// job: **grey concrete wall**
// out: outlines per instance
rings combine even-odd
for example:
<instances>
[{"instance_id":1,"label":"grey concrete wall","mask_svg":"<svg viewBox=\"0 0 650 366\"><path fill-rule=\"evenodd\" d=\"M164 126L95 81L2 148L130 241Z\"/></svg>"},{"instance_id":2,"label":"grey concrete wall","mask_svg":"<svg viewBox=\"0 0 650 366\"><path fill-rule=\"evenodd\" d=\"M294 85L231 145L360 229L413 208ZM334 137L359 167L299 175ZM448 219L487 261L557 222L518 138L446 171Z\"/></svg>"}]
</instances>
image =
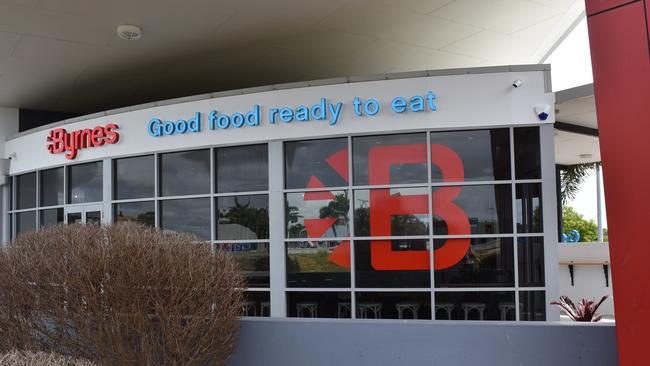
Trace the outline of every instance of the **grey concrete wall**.
<instances>
[{"instance_id":1,"label":"grey concrete wall","mask_svg":"<svg viewBox=\"0 0 650 366\"><path fill-rule=\"evenodd\" d=\"M259 365L270 366L338 366L353 365L357 366L436 365L494 365L498 366L517 365L572 365L617 365L615 327L611 325L601 325L564 323L540 324L476 322L459 322L391 321L276 319L258 320L243 320L239 348L229 366Z\"/></svg>"}]
</instances>

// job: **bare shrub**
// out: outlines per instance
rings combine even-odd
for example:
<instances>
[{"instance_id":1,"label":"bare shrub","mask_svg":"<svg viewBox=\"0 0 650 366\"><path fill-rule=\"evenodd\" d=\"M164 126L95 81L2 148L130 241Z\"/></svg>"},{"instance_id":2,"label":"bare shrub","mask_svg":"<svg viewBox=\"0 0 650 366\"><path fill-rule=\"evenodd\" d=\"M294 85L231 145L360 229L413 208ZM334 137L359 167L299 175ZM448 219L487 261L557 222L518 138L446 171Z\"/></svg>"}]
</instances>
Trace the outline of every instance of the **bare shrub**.
<instances>
[{"instance_id":1,"label":"bare shrub","mask_svg":"<svg viewBox=\"0 0 650 366\"><path fill-rule=\"evenodd\" d=\"M13 351L5 354L0 354L0 365L5 366L95 366L95 363L81 359L75 359L54 353L34 352L25 352Z\"/></svg>"},{"instance_id":2,"label":"bare shrub","mask_svg":"<svg viewBox=\"0 0 650 366\"><path fill-rule=\"evenodd\" d=\"M239 329L238 318L239 305L242 300L242 278L235 262L228 254L216 251L193 236L166 233L132 224L120 224L106 227L87 225L58 226L24 234L0 250L0 345L5 350L13 348L52 351L96 361L101 364L168 365L224 364L234 350Z\"/></svg>"}]
</instances>

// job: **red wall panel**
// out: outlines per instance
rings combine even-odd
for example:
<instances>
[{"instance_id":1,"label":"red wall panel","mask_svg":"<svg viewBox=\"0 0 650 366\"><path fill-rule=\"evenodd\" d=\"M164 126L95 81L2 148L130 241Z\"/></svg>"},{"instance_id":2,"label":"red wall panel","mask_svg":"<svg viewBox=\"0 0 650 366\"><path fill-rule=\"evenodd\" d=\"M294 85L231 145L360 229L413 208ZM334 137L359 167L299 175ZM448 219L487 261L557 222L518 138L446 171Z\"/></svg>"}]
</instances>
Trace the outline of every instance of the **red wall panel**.
<instances>
[{"instance_id":1,"label":"red wall panel","mask_svg":"<svg viewBox=\"0 0 650 366\"><path fill-rule=\"evenodd\" d=\"M603 11L632 2L633 0L586 0L586 12L587 16L593 15L595 13Z\"/></svg>"}]
</instances>

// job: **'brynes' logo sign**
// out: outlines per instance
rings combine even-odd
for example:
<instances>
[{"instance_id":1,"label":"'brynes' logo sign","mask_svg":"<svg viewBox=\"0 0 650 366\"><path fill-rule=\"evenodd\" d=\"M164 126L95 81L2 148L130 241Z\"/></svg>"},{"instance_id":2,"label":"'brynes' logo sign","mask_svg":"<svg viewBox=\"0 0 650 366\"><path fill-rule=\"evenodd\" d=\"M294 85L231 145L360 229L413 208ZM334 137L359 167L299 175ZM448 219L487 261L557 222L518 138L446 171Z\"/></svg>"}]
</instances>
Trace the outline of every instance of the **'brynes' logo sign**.
<instances>
[{"instance_id":1,"label":"'brynes' logo sign","mask_svg":"<svg viewBox=\"0 0 650 366\"><path fill-rule=\"evenodd\" d=\"M114 144L119 141L120 135L116 131L120 127L116 124L108 124L105 126L98 126L91 129L89 128L69 132L65 129L61 128L50 130L47 140L48 143L47 148L51 154L65 153L66 158L72 160L76 158L79 150L87 148L103 146L105 144Z\"/></svg>"}]
</instances>

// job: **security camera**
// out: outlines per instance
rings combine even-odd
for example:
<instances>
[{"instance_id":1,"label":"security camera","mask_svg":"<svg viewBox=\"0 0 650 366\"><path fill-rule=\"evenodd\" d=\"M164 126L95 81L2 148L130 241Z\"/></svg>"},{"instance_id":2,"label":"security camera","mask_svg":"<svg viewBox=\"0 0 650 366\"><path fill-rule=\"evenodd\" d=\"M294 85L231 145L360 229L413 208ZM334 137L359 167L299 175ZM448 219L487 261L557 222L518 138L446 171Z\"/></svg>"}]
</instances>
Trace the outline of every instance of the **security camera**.
<instances>
[{"instance_id":1,"label":"security camera","mask_svg":"<svg viewBox=\"0 0 650 366\"><path fill-rule=\"evenodd\" d=\"M520 80L518 79L514 81L512 85L515 88L521 87L520 86L524 83Z\"/></svg>"},{"instance_id":2,"label":"security camera","mask_svg":"<svg viewBox=\"0 0 650 366\"><path fill-rule=\"evenodd\" d=\"M17 153L13 152L8 156L8 160L9 159L11 160L16 158L16 154Z\"/></svg>"}]
</instances>

